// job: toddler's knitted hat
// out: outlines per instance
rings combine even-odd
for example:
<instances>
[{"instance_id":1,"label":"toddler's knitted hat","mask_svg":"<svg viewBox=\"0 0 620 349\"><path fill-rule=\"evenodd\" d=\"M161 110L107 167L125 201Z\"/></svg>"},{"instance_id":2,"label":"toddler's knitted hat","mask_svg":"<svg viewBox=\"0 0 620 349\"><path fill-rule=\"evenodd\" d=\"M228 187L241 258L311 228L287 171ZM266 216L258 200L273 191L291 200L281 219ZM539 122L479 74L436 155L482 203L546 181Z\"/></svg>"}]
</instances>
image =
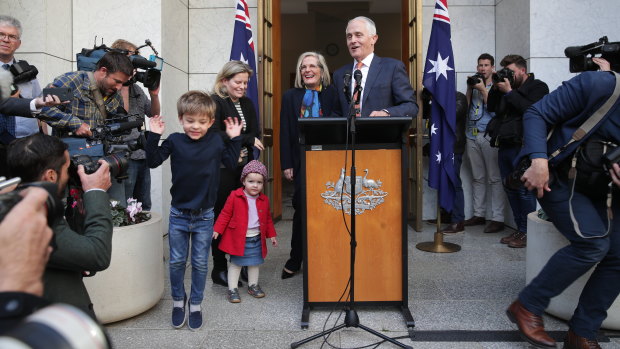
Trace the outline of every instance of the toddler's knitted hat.
<instances>
[{"instance_id":1,"label":"toddler's knitted hat","mask_svg":"<svg viewBox=\"0 0 620 349\"><path fill-rule=\"evenodd\" d=\"M259 161L255 160L251 160L253 161L248 162L244 167L241 174L241 182L243 182L246 176L250 173L257 173L262 175L263 176L263 180L266 181L268 177L267 174L267 170L265 166Z\"/></svg>"}]
</instances>

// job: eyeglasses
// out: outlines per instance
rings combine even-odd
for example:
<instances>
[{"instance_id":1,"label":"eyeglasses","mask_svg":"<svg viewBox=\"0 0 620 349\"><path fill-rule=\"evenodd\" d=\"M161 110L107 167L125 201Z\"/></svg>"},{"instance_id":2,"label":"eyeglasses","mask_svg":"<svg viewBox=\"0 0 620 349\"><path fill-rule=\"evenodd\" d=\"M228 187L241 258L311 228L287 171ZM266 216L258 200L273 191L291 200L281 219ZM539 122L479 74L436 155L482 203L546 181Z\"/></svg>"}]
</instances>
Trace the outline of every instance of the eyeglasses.
<instances>
[{"instance_id":1,"label":"eyeglasses","mask_svg":"<svg viewBox=\"0 0 620 349\"><path fill-rule=\"evenodd\" d=\"M14 42L18 41L20 40L19 36L11 34L8 34L0 32L0 40L4 40L8 38L9 41Z\"/></svg>"}]
</instances>

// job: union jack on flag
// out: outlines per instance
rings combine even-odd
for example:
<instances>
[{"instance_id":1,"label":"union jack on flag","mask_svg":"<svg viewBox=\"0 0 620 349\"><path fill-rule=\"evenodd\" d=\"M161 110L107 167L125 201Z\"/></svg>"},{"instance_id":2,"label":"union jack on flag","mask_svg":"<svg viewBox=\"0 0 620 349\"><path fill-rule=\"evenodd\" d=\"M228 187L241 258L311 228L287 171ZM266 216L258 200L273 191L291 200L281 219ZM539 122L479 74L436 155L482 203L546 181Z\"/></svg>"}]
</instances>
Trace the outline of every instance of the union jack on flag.
<instances>
[{"instance_id":1,"label":"union jack on flag","mask_svg":"<svg viewBox=\"0 0 620 349\"><path fill-rule=\"evenodd\" d=\"M237 60L245 62L251 67L254 72L248 83L247 97L251 99L255 107L257 119L257 126L260 119L259 114L258 91L255 49L252 34L252 30L249 12L247 4L245 0L238 0L236 7L234 33L230 56L230 60Z\"/></svg>"},{"instance_id":2,"label":"union jack on flag","mask_svg":"<svg viewBox=\"0 0 620 349\"><path fill-rule=\"evenodd\" d=\"M438 190L439 205L448 211L452 211L455 193L456 175L454 165L454 155L453 151L455 139L456 109L456 92L454 62L451 39L450 17L448 11L448 0L436 0L431 33L424 72L423 85L432 95L430 126L430 141L429 186Z\"/></svg>"}]
</instances>

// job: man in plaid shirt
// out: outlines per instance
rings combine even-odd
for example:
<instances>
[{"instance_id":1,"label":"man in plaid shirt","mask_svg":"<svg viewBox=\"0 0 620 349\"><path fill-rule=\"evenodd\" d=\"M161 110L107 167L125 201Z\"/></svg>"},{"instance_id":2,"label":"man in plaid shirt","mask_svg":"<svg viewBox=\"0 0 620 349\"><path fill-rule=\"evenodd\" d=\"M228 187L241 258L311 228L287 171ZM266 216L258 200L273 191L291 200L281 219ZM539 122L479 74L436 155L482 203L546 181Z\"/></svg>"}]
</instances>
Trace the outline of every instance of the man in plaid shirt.
<instances>
[{"instance_id":1,"label":"man in plaid shirt","mask_svg":"<svg viewBox=\"0 0 620 349\"><path fill-rule=\"evenodd\" d=\"M91 128L103 123L104 117L98 109L94 93L91 89L91 82L87 72L83 71L64 73L55 79L50 87L68 87L72 89L73 97L69 103L42 109L41 116L48 124L54 128L54 135L61 137L67 136L70 131L76 136L87 137L92 136ZM117 93L133 74L133 66L127 55L117 52L107 52L99 61L93 74L96 86L102 95L105 108L108 113L116 113L118 108L122 109L123 102L121 96Z\"/></svg>"}]
</instances>

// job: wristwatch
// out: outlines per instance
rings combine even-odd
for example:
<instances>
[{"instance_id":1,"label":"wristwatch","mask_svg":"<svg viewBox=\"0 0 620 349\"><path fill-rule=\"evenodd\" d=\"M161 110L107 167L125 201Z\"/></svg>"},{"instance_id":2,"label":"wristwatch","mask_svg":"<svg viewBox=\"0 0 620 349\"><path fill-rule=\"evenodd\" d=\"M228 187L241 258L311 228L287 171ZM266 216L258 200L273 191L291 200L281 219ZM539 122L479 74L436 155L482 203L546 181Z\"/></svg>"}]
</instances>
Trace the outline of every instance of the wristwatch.
<instances>
[{"instance_id":1,"label":"wristwatch","mask_svg":"<svg viewBox=\"0 0 620 349\"><path fill-rule=\"evenodd\" d=\"M382 111L386 113L386 115L387 113L389 117L391 115L389 111L386 109L382 109Z\"/></svg>"}]
</instances>

